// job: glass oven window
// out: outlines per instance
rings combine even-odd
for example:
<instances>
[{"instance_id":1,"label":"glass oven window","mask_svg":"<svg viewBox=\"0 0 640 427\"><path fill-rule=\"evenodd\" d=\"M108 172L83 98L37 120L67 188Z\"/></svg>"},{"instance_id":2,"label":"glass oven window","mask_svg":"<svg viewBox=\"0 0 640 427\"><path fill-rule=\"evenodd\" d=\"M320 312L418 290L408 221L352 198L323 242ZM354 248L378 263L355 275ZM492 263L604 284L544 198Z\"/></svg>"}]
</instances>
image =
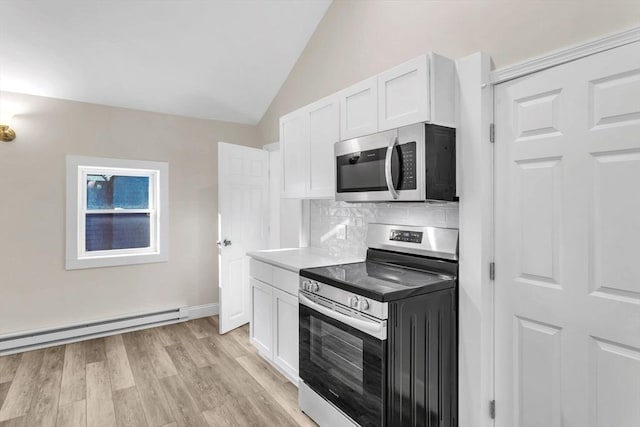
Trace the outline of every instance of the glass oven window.
<instances>
[{"instance_id":1,"label":"glass oven window","mask_svg":"<svg viewBox=\"0 0 640 427\"><path fill-rule=\"evenodd\" d=\"M353 390L360 395L363 393L363 341L313 316L310 320L311 324L311 345L310 352L311 362L325 370L333 376L340 378Z\"/></svg>"}]
</instances>

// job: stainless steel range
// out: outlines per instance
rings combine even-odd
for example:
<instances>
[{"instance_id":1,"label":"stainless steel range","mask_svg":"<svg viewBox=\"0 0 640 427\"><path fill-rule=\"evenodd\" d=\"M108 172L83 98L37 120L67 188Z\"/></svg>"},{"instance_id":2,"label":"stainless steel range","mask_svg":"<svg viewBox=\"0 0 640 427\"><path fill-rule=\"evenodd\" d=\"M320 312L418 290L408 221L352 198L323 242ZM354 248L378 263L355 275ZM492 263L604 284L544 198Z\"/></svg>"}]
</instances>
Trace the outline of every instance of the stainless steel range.
<instances>
[{"instance_id":1,"label":"stainless steel range","mask_svg":"<svg viewBox=\"0 0 640 427\"><path fill-rule=\"evenodd\" d=\"M302 410L321 426L385 426L457 426L457 276L458 230L441 228L375 224L369 224L367 239L368 250L365 262L308 269L300 271L299 308L299 336L300 375L299 402Z\"/></svg>"}]
</instances>

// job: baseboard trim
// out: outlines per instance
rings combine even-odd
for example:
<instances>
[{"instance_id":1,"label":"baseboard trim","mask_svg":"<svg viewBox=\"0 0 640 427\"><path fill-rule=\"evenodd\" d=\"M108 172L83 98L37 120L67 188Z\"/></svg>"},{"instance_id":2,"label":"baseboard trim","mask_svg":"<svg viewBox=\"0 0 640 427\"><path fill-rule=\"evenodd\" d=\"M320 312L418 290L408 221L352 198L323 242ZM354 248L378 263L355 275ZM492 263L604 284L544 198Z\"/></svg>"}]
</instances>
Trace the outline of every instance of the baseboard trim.
<instances>
[{"instance_id":1,"label":"baseboard trim","mask_svg":"<svg viewBox=\"0 0 640 427\"><path fill-rule=\"evenodd\" d=\"M540 71L575 60L631 43L640 41L640 27L635 27L626 30L594 39L585 43L581 43L567 48L562 49L515 64L498 69L492 72L490 76L490 82L494 85Z\"/></svg>"},{"instance_id":2,"label":"baseboard trim","mask_svg":"<svg viewBox=\"0 0 640 427\"><path fill-rule=\"evenodd\" d=\"M61 345L124 333L178 323L198 318L213 316L219 314L219 303L213 303L196 306L178 308L178 314L171 316L152 314L156 317L137 325L129 320L133 317L146 316L145 314L87 322L83 322L56 328L47 328L0 335L0 356L2 356Z\"/></svg>"},{"instance_id":3,"label":"baseboard trim","mask_svg":"<svg viewBox=\"0 0 640 427\"><path fill-rule=\"evenodd\" d=\"M213 316L219 314L219 303L210 303L212 304L207 304L196 306L188 307L188 317L191 319Z\"/></svg>"},{"instance_id":4,"label":"baseboard trim","mask_svg":"<svg viewBox=\"0 0 640 427\"><path fill-rule=\"evenodd\" d=\"M19 353L62 345L89 340L109 336L136 331L172 324L184 322L190 319L187 318L161 322L133 327L112 330L99 333L72 337L70 338L53 341L48 341L17 348L13 348L1 351L0 352L0 356L4 356Z\"/></svg>"}]
</instances>

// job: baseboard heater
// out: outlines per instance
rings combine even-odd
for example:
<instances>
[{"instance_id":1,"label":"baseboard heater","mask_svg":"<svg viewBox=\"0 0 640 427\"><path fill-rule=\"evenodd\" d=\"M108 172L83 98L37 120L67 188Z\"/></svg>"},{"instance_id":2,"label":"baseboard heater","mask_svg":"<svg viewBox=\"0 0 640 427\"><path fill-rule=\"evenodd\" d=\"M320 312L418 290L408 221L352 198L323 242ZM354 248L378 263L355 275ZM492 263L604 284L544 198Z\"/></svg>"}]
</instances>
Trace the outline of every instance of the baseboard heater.
<instances>
[{"instance_id":1,"label":"baseboard heater","mask_svg":"<svg viewBox=\"0 0 640 427\"><path fill-rule=\"evenodd\" d=\"M70 342L100 337L117 333L185 320L189 317L188 307L180 307L173 309L106 319L54 328L49 328L3 335L0 336L0 356L40 348L63 344Z\"/></svg>"}]
</instances>

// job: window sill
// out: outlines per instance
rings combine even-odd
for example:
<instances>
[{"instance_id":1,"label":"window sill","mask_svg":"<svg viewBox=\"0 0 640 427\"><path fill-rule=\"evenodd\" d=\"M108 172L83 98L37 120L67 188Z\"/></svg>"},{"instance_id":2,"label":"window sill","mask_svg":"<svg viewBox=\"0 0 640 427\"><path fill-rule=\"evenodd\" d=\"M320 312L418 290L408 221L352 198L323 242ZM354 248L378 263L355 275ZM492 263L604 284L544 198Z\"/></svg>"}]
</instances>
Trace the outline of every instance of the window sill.
<instances>
[{"instance_id":1,"label":"window sill","mask_svg":"<svg viewBox=\"0 0 640 427\"><path fill-rule=\"evenodd\" d=\"M65 270L71 270L106 267L152 263L168 262L168 255L166 252L162 254L143 254L135 255L131 254L123 255L98 257L94 258L80 258L66 259Z\"/></svg>"}]
</instances>

